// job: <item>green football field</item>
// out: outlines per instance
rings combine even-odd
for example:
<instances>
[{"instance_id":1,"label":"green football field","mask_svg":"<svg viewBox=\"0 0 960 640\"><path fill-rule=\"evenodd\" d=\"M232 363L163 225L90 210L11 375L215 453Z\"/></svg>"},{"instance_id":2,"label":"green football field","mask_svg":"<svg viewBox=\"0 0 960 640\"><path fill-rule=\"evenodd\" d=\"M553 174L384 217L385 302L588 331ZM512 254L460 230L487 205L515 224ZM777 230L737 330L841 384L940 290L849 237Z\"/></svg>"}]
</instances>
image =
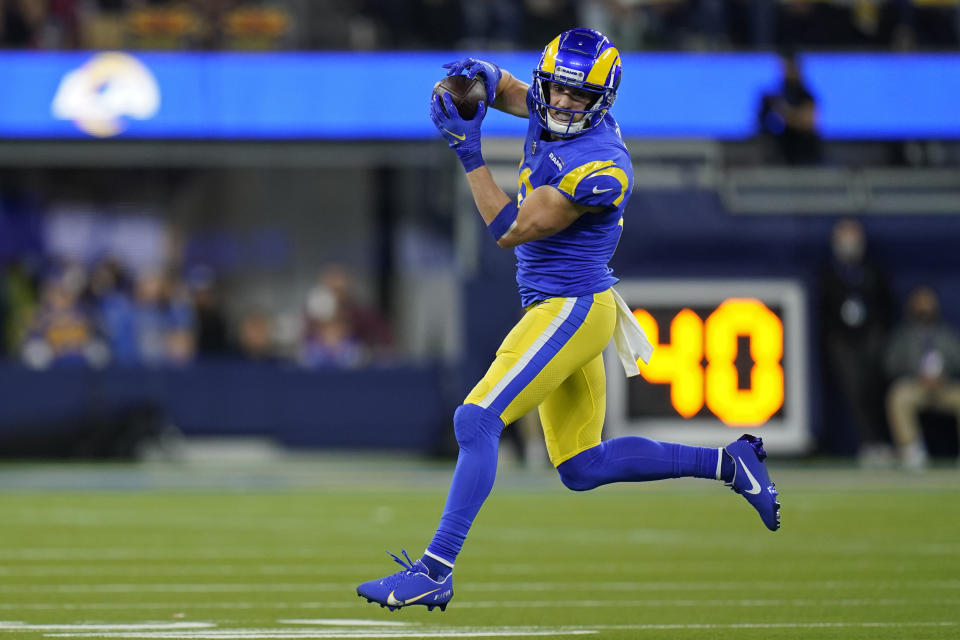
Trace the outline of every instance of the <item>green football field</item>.
<instances>
[{"instance_id":1,"label":"green football field","mask_svg":"<svg viewBox=\"0 0 960 640\"><path fill-rule=\"evenodd\" d=\"M606 487L584 494L569 493L548 470L502 469L493 495L482 510L455 572L455 597L445 613L414 607L391 613L356 597L355 584L399 569L383 550L420 555L439 517L452 464L427 464L390 458L326 457L264 463L105 466L0 465L0 639L69 638L490 638L561 637L698 639L705 638L960 638L960 470L951 467L916 475L771 462L783 503L783 530L770 534L746 502L718 483L690 480Z\"/></svg>"}]
</instances>

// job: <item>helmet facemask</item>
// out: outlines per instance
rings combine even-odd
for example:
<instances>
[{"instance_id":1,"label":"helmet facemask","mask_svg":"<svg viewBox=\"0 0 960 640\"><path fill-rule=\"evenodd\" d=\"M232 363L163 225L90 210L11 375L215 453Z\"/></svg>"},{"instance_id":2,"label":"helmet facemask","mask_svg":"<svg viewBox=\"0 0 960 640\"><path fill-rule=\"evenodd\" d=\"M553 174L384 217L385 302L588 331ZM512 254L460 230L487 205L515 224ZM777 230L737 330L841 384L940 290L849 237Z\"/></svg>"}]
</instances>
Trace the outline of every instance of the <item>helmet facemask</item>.
<instances>
[{"instance_id":1,"label":"helmet facemask","mask_svg":"<svg viewBox=\"0 0 960 640\"><path fill-rule=\"evenodd\" d=\"M563 137L576 135L598 124L612 104L615 96L610 97L607 90L602 87L596 87L558 82L556 78L548 78L538 70L534 70L534 100L541 122L550 133ZM580 110L555 107L550 104L550 83L561 84L582 91L589 92L593 97L584 109ZM551 112L558 112L569 115L569 120L556 119ZM580 113L584 116L578 120L575 119Z\"/></svg>"},{"instance_id":2,"label":"helmet facemask","mask_svg":"<svg viewBox=\"0 0 960 640\"><path fill-rule=\"evenodd\" d=\"M545 48L538 65L534 70L532 97L535 104L534 113L543 128L552 134L562 137L574 136L598 126L614 103L621 73L619 52L604 35L594 30L578 28L560 34ZM550 105L550 91L551 83L564 86L596 96L581 110L559 108ZM569 114L569 120L554 117L551 112Z\"/></svg>"}]
</instances>

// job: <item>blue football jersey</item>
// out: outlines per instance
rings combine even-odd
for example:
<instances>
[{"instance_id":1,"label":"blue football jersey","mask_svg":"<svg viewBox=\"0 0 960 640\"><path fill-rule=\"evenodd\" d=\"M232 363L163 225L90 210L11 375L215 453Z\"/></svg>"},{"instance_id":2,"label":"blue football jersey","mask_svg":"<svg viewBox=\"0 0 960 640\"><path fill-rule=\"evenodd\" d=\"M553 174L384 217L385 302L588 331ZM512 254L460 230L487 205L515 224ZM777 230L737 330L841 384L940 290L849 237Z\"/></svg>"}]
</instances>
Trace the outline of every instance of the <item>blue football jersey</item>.
<instances>
[{"instance_id":1,"label":"blue football jersey","mask_svg":"<svg viewBox=\"0 0 960 640\"><path fill-rule=\"evenodd\" d=\"M632 163L616 122L609 112L599 125L575 137L548 140L541 137L542 127L531 117L524 145L524 158L520 167L518 205L534 189L543 185L553 186L576 204L604 208L600 212L583 214L567 228L550 236L518 245L514 250L517 260L517 279L523 307L551 297L577 297L604 291L617 282L608 264L616 248L622 231L623 213L633 185ZM527 103L529 109L533 102L528 94Z\"/></svg>"}]
</instances>

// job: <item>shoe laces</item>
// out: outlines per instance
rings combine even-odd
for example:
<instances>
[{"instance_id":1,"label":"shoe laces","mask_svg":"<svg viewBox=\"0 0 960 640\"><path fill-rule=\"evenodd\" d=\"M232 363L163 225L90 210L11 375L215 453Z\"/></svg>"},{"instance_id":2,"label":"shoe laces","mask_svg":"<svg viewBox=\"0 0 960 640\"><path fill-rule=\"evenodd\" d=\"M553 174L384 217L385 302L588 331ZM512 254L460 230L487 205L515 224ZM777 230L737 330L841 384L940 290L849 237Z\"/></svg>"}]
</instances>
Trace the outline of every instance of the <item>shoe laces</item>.
<instances>
[{"instance_id":1,"label":"shoe laces","mask_svg":"<svg viewBox=\"0 0 960 640\"><path fill-rule=\"evenodd\" d=\"M424 571L419 569L415 566L415 562L411 560L405 550L401 550L402 554L406 561L388 551L386 551L391 558L403 567L403 570L382 578L379 582L385 587L391 589L395 588L401 585L408 577L425 573Z\"/></svg>"},{"instance_id":2,"label":"shoe laces","mask_svg":"<svg viewBox=\"0 0 960 640\"><path fill-rule=\"evenodd\" d=\"M405 549L401 549L401 553L406 560L406 562L402 559L388 550L386 551L394 561L401 565L407 572L420 573L414 566L414 561L411 560Z\"/></svg>"}]
</instances>

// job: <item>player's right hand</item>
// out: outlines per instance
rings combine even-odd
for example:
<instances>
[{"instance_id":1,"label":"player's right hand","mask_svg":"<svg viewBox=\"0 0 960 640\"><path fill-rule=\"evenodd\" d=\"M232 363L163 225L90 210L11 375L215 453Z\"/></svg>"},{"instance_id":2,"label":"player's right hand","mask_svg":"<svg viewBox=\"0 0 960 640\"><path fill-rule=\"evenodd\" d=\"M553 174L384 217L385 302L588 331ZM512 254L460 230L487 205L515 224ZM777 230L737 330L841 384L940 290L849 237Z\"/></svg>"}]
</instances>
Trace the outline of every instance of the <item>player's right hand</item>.
<instances>
[{"instance_id":1,"label":"player's right hand","mask_svg":"<svg viewBox=\"0 0 960 640\"><path fill-rule=\"evenodd\" d=\"M469 78L475 78L479 73L483 80L488 97L487 104L493 104L496 97L497 88L502 77L502 70L496 64L470 57L441 65L447 70L447 76L458 75L464 75Z\"/></svg>"},{"instance_id":2,"label":"player's right hand","mask_svg":"<svg viewBox=\"0 0 960 640\"><path fill-rule=\"evenodd\" d=\"M486 111L486 107L483 101L479 101L476 115L472 119L464 120L457 111L449 94L444 92L442 95L434 93L431 98L430 115L432 121L454 151L468 172L475 168L484 164L481 153L481 124ZM441 99L446 109L441 108Z\"/></svg>"}]
</instances>

